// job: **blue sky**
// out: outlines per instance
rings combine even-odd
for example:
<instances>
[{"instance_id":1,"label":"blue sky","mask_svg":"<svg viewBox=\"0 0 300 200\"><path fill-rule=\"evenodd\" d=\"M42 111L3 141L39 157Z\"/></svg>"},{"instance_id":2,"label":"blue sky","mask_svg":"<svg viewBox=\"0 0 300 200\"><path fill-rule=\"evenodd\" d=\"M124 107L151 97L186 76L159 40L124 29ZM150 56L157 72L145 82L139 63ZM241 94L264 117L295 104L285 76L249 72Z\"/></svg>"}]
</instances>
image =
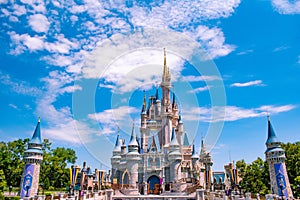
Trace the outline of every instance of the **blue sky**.
<instances>
[{"instance_id":1,"label":"blue sky","mask_svg":"<svg viewBox=\"0 0 300 200\"><path fill-rule=\"evenodd\" d=\"M24 0L18 1L0 0L0 18L1 22L0 37L0 87L1 101L0 140L7 141L31 136L39 115L41 119L43 137L51 140L54 146L62 146L74 148L78 155L78 164L85 160L94 168L106 167L110 163L109 159L116 135L118 126L121 130L121 136L128 140L133 121L138 132L139 113L142 105L143 89L148 96L154 94L155 86L160 83L163 63L163 48L167 48L167 63L171 70L174 88L181 110L182 116L190 141L194 141L199 150L201 134L206 137L206 141L214 159L214 169L219 171L231 160L245 159L249 163L259 156L264 157L267 121L266 114L270 113L272 123L279 139L284 142L299 142L300 64L300 1L276 0L229 0L222 2L218 0L182 1L114 1L46 1Z\"/></svg>"}]
</instances>

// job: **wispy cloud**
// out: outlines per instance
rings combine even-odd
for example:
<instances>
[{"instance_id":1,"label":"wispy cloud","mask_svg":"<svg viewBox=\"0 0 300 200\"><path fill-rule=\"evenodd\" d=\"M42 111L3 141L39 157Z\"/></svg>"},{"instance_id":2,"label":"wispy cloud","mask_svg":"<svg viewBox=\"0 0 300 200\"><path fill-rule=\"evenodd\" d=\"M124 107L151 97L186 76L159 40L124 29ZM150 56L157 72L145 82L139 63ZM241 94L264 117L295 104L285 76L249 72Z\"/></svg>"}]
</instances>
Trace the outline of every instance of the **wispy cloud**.
<instances>
[{"instance_id":1,"label":"wispy cloud","mask_svg":"<svg viewBox=\"0 0 300 200\"><path fill-rule=\"evenodd\" d=\"M17 110L19 108L17 106L11 103L8 105L12 108Z\"/></svg>"},{"instance_id":2,"label":"wispy cloud","mask_svg":"<svg viewBox=\"0 0 300 200\"><path fill-rule=\"evenodd\" d=\"M280 0L272 0L272 4L275 9L276 10L281 14L299 14L300 12L300 1Z\"/></svg>"},{"instance_id":3,"label":"wispy cloud","mask_svg":"<svg viewBox=\"0 0 300 200\"><path fill-rule=\"evenodd\" d=\"M237 55L243 55L248 54L253 52L253 50L251 49L243 51L237 53Z\"/></svg>"},{"instance_id":4,"label":"wispy cloud","mask_svg":"<svg viewBox=\"0 0 300 200\"><path fill-rule=\"evenodd\" d=\"M98 113L90 114L87 116L91 119L99 122L102 128L101 133L102 134L108 134L115 133L118 127L123 128L125 127L123 126L128 126L131 118L131 114L138 113L139 109L129 106L123 106L115 108L109 109L108 109Z\"/></svg>"},{"instance_id":5,"label":"wispy cloud","mask_svg":"<svg viewBox=\"0 0 300 200\"><path fill-rule=\"evenodd\" d=\"M267 114L271 114L271 115L289 111L295 109L297 105L293 105L289 104L289 105L278 106L274 105L266 105L255 108L245 108L234 106L227 106L225 107L215 106L211 108L203 107L198 107L183 109L183 116L184 120L191 121L199 120L200 121L207 122L230 121L236 121L242 119L253 118L258 117L267 116ZM213 118L212 113L215 113L214 117Z\"/></svg>"},{"instance_id":6,"label":"wispy cloud","mask_svg":"<svg viewBox=\"0 0 300 200\"><path fill-rule=\"evenodd\" d=\"M209 90L211 88L208 86L203 86L205 87L201 87L191 90L189 90L188 93L197 93Z\"/></svg>"},{"instance_id":7,"label":"wispy cloud","mask_svg":"<svg viewBox=\"0 0 300 200\"><path fill-rule=\"evenodd\" d=\"M283 51L290 48L289 46L283 45L285 46L281 46L274 49L273 52L276 52Z\"/></svg>"},{"instance_id":8,"label":"wispy cloud","mask_svg":"<svg viewBox=\"0 0 300 200\"><path fill-rule=\"evenodd\" d=\"M192 82L197 82L201 81L205 82L208 81L221 80L221 78L217 76L198 76L190 75L188 76L182 76L181 80L183 81Z\"/></svg>"},{"instance_id":9,"label":"wispy cloud","mask_svg":"<svg viewBox=\"0 0 300 200\"><path fill-rule=\"evenodd\" d=\"M1 83L7 86L13 91L18 94L20 94L32 96L36 96L40 94L41 94L42 91L39 89L33 86L32 86L28 83L27 82L15 79L12 79L9 75L5 74L3 74L0 70L0 83Z\"/></svg>"},{"instance_id":10,"label":"wispy cloud","mask_svg":"<svg viewBox=\"0 0 300 200\"><path fill-rule=\"evenodd\" d=\"M267 85L263 84L262 80L253 80L255 81L251 81L242 83L237 83L239 82L231 84L230 87L242 87L257 86L265 86Z\"/></svg>"}]
</instances>

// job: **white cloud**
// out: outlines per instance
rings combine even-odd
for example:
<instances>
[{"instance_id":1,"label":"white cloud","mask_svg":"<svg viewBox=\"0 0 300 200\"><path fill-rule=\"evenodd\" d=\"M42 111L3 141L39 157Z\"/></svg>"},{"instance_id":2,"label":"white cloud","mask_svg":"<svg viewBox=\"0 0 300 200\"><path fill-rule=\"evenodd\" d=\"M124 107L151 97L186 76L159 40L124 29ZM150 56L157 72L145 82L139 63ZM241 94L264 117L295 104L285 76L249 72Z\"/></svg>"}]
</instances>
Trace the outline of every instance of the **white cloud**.
<instances>
[{"instance_id":1,"label":"white cloud","mask_svg":"<svg viewBox=\"0 0 300 200\"><path fill-rule=\"evenodd\" d=\"M98 113L90 114L87 116L91 119L99 122L102 128L101 133L102 134L108 134L115 133L117 129L117 127L124 128L124 126L128 126L130 123L130 119L133 117L129 116L134 113L138 113L139 109L129 106L122 106L120 107L114 108L106 110L103 111Z\"/></svg>"},{"instance_id":2,"label":"white cloud","mask_svg":"<svg viewBox=\"0 0 300 200\"><path fill-rule=\"evenodd\" d=\"M35 112L40 116L42 120L46 121L47 125L46 128L43 128L44 133L44 137L52 139L56 141L61 141L66 142L72 144L77 144L84 143L88 142L92 140L91 136L97 134L97 131L89 126L88 124L74 119L69 106L59 107L55 106L54 104L59 96L68 93L72 92L76 90L81 90L81 87L72 85L74 78L75 77L65 72L53 71L46 77L41 79L45 84L45 90L44 94L37 99L37 107Z\"/></svg>"},{"instance_id":3,"label":"white cloud","mask_svg":"<svg viewBox=\"0 0 300 200\"><path fill-rule=\"evenodd\" d=\"M262 80L253 80L255 81L251 81L243 83L234 83L229 86L231 87L241 87L256 86L265 86L265 84L263 84Z\"/></svg>"},{"instance_id":4,"label":"white cloud","mask_svg":"<svg viewBox=\"0 0 300 200\"><path fill-rule=\"evenodd\" d=\"M125 9L131 13L133 23L138 26L149 27L159 27L161 28L169 26L175 27L181 24L189 24L193 20L198 22L204 19L213 19L230 16L234 11L235 8L239 5L240 1L238 0L223 1L221 2L217 0L188 1L170 1L157 2L150 5L151 9L149 9L149 4L145 4L133 2L131 7ZM113 7L124 9L124 4L114 2Z\"/></svg>"},{"instance_id":5,"label":"white cloud","mask_svg":"<svg viewBox=\"0 0 300 200\"><path fill-rule=\"evenodd\" d=\"M161 80L161 76L163 69L163 52L161 48L160 50L154 49L144 49L138 49L134 51L123 51L128 52L115 60L111 57L114 56L112 49L108 49L107 52L96 52L92 55L92 59L95 59L92 65L85 65L83 69L83 73L84 77L89 78L99 78L101 81L100 85L106 87L113 88L112 92L123 93L128 92L137 89L149 89L158 82L159 84ZM179 57L171 53L167 53L167 64L170 68L172 79L173 82L178 78L179 74L183 68L183 60ZM107 67L101 64L105 60L111 64Z\"/></svg>"},{"instance_id":6,"label":"white cloud","mask_svg":"<svg viewBox=\"0 0 300 200\"><path fill-rule=\"evenodd\" d=\"M18 22L19 21L17 17L15 16L10 16L9 19L9 21L14 22Z\"/></svg>"},{"instance_id":7,"label":"white cloud","mask_svg":"<svg viewBox=\"0 0 300 200\"><path fill-rule=\"evenodd\" d=\"M6 85L10 87L15 93L20 94L32 96L36 96L40 94L41 92L38 88L30 86L27 82L15 79L12 79L9 75L3 74L0 70L0 83Z\"/></svg>"},{"instance_id":8,"label":"white cloud","mask_svg":"<svg viewBox=\"0 0 300 200\"><path fill-rule=\"evenodd\" d=\"M17 4L14 4L13 7L14 11L13 14L19 16L25 15L27 12L25 6L21 5L21 6Z\"/></svg>"},{"instance_id":9,"label":"white cloud","mask_svg":"<svg viewBox=\"0 0 300 200\"><path fill-rule=\"evenodd\" d=\"M205 59L213 59L219 57L225 56L232 52L236 47L232 45L225 44L225 38L224 34L220 28L215 28L217 27L210 28L206 26L200 25L195 29L190 30L188 29L183 32L200 43L203 49L207 51L207 55L206 55Z\"/></svg>"},{"instance_id":10,"label":"white cloud","mask_svg":"<svg viewBox=\"0 0 300 200\"><path fill-rule=\"evenodd\" d=\"M217 76L198 76L190 75L188 76L182 76L182 80L181 78L182 81L194 82L205 81L205 82L209 81L220 80L221 78Z\"/></svg>"},{"instance_id":11,"label":"white cloud","mask_svg":"<svg viewBox=\"0 0 300 200\"><path fill-rule=\"evenodd\" d=\"M82 87L77 85L73 85L71 86L67 86L62 88L60 93L63 93L61 94L66 93L72 93L76 91L77 90L82 90Z\"/></svg>"},{"instance_id":12,"label":"white cloud","mask_svg":"<svg viewBox=\"0 0 300 200\"><path fill-rule=\"evenodd\" d=\"M19 108L15 105L11 103L8 105L14 109L18 109Z\"/></svg>"},{"instance_id":13,"label":"white cloud","mask_svg":"<svg viewBox=\"0 0 300 200\"><path fill-rule=\"evenodd\" d=\"M272 0L272 4L275 9L281 14L300 14L300 1L298 0L290 1L292 0Z\"/></svg>"},{"instance_id":14,"label":"white cloud","mask_svg":"<svg viewBox=\"0 0 300 200\"><path fill-rule=\"evenodd\" d=\"M41 0L22 0L20 1L24 4L27 4L28 8L29 6L30 12L37 13L44 13L46 12L45 1Z\"/></svg>"},{"instance_id":15,"label":"white cloud","mask_svg":"<svg viewBox=\"0 0 300 200\"><path fill-rule=\"evenodd\" d=\"M189 90L188 93L197 93L209 90L211 88L209 86L206 86L202 87L196 88L192 90Z\"/></svg>"},{"instance_id":16,"label":"white cloud","mask_svg":"<svg viewBox=\"0 0 300 200\"><path fill-rule=\"evenodd\" d=\"M14 32L9 32L10 37L11 39L17 47L14 51L11 51L11 53L15 54L19 54L26 50L27 48L29 51L33 51L42 50L44 47L44 42L42 37L34 35L33 37L29 36L31 35L25 34L20 35Z\"/></svg>"},{"instance_id":17,"label":"white cloud","mask_svg":"<svg viewBox=\"0 0 300 200\"><path fill-rule=\"evenodd\" d=\"M253 52L253 50L251 49L243 51L237 53L237 55L243 55L248 54Z\"/></svg>"},{"instance_id":18,"label":"white cloud","mask_svg":"<svg viewBox=\"0 0 300 200\"><path fill-rule=\"evenodd\" d=\"M290 48L289 46L283 45L285 46L281 46L274 49L273 52L276 52L283 51Z\"/></svg>"},{"instance_id":19,"label":"white cloud","mask_svg":"<svg viewBox=\"0 0 300 200\"><path fill-rule=\"evenodd\" d=\"M277 114L282 112L286 112L294 109L297 107L294 105L285 105L281 106L269 105L265 105L257 108L245 108L234 106L227 106L225 107L215 106L211 108L203 107L197 107L185 109L183 109L183 119L188 121L192 121L199 120L204 122L208 122L231 121L236 121L242 119L253 118L258 117L267 116L267 114ZM212 113L216 113L215 114L214 118L212 118ZM225 116L221 115L225 110Z\"/></svg>"},{"instance_id":20,"label":"white cloud","mask_svg":"<svg viewBox=\"0 0 300 200\"><path fill-rule=\"evenodd\" d=\"M39 14L33 14L35 15L30 15L28 18L28 22L32 29L33 30L36 32L41 33L47 33L49 29L50 23L45 15Z\"/></svg>"},{"instance_id":21,"label":"white cloud","mask_svg":"<svg viewBox=\"0 0 300 200\"><path fill-rule=\"evenodd\" d=\"M264 105L266 106L262 106L256 109L258 110L267 112L271 114L276 113L284 112L289 111L296 108L296 106L294 105L288 105L280 106L268 105Z\"/></svg>"}]
</instances>

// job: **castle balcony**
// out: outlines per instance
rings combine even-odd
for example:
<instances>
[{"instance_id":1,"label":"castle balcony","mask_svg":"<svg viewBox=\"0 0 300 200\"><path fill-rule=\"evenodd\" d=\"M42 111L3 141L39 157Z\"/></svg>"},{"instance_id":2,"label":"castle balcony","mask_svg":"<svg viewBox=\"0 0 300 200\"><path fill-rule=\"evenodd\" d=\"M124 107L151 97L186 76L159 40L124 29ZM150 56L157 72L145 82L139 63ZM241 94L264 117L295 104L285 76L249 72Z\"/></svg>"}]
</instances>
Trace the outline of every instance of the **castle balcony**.
<instances>
[{"instance_id":1,"label":"castle balcony","mask_svg":"<svg viewBox=\"0 0 300 200\"><path fill-rule=\"evenodd\" d=\"M149 127L151 129L157 129L158 126L156 121L152 120L151 120L147 122L147 127Z\"/></svg>"},{"instance_id":2,"label":"castle balcony","mask_svg":"<svg viewBox=\"0 0 300 200\"><path fill-rule=\"evenodd\" d=\"M147 172L154 171L162 171L162 168L161 167L153 166L150 166L146 167Z\"/></svg>"}]
</instances>

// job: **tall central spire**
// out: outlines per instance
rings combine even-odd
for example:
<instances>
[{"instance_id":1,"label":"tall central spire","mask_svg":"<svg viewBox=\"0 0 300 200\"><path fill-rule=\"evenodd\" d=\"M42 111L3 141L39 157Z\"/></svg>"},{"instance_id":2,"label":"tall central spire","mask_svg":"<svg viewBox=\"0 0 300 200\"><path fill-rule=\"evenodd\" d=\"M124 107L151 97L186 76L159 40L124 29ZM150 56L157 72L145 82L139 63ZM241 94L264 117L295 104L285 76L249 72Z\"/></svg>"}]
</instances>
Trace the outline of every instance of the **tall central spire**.
<instances>
[{"instance_id":1,"label":"tall central spire","mask_svg":"<svg viewBox=\"0 0 300 200\"><path fill-rule=\"evenodd\" d=\"M164 47L164 68L163 73L162 82L170 82L171 78L169 69L167 65L166 56L166 51Z\"/></svg>"},{"instance_id":2,"label":"tall central spire","mask_svg":"<svg viewBox=\"0 0 300 200\"><path fill-rule=\"evenodd\" d=\"M164 47L164 70L163 74L165 77L167 73L167 69L166 58L166 52Z\"/></svg>"}]
</instances>

